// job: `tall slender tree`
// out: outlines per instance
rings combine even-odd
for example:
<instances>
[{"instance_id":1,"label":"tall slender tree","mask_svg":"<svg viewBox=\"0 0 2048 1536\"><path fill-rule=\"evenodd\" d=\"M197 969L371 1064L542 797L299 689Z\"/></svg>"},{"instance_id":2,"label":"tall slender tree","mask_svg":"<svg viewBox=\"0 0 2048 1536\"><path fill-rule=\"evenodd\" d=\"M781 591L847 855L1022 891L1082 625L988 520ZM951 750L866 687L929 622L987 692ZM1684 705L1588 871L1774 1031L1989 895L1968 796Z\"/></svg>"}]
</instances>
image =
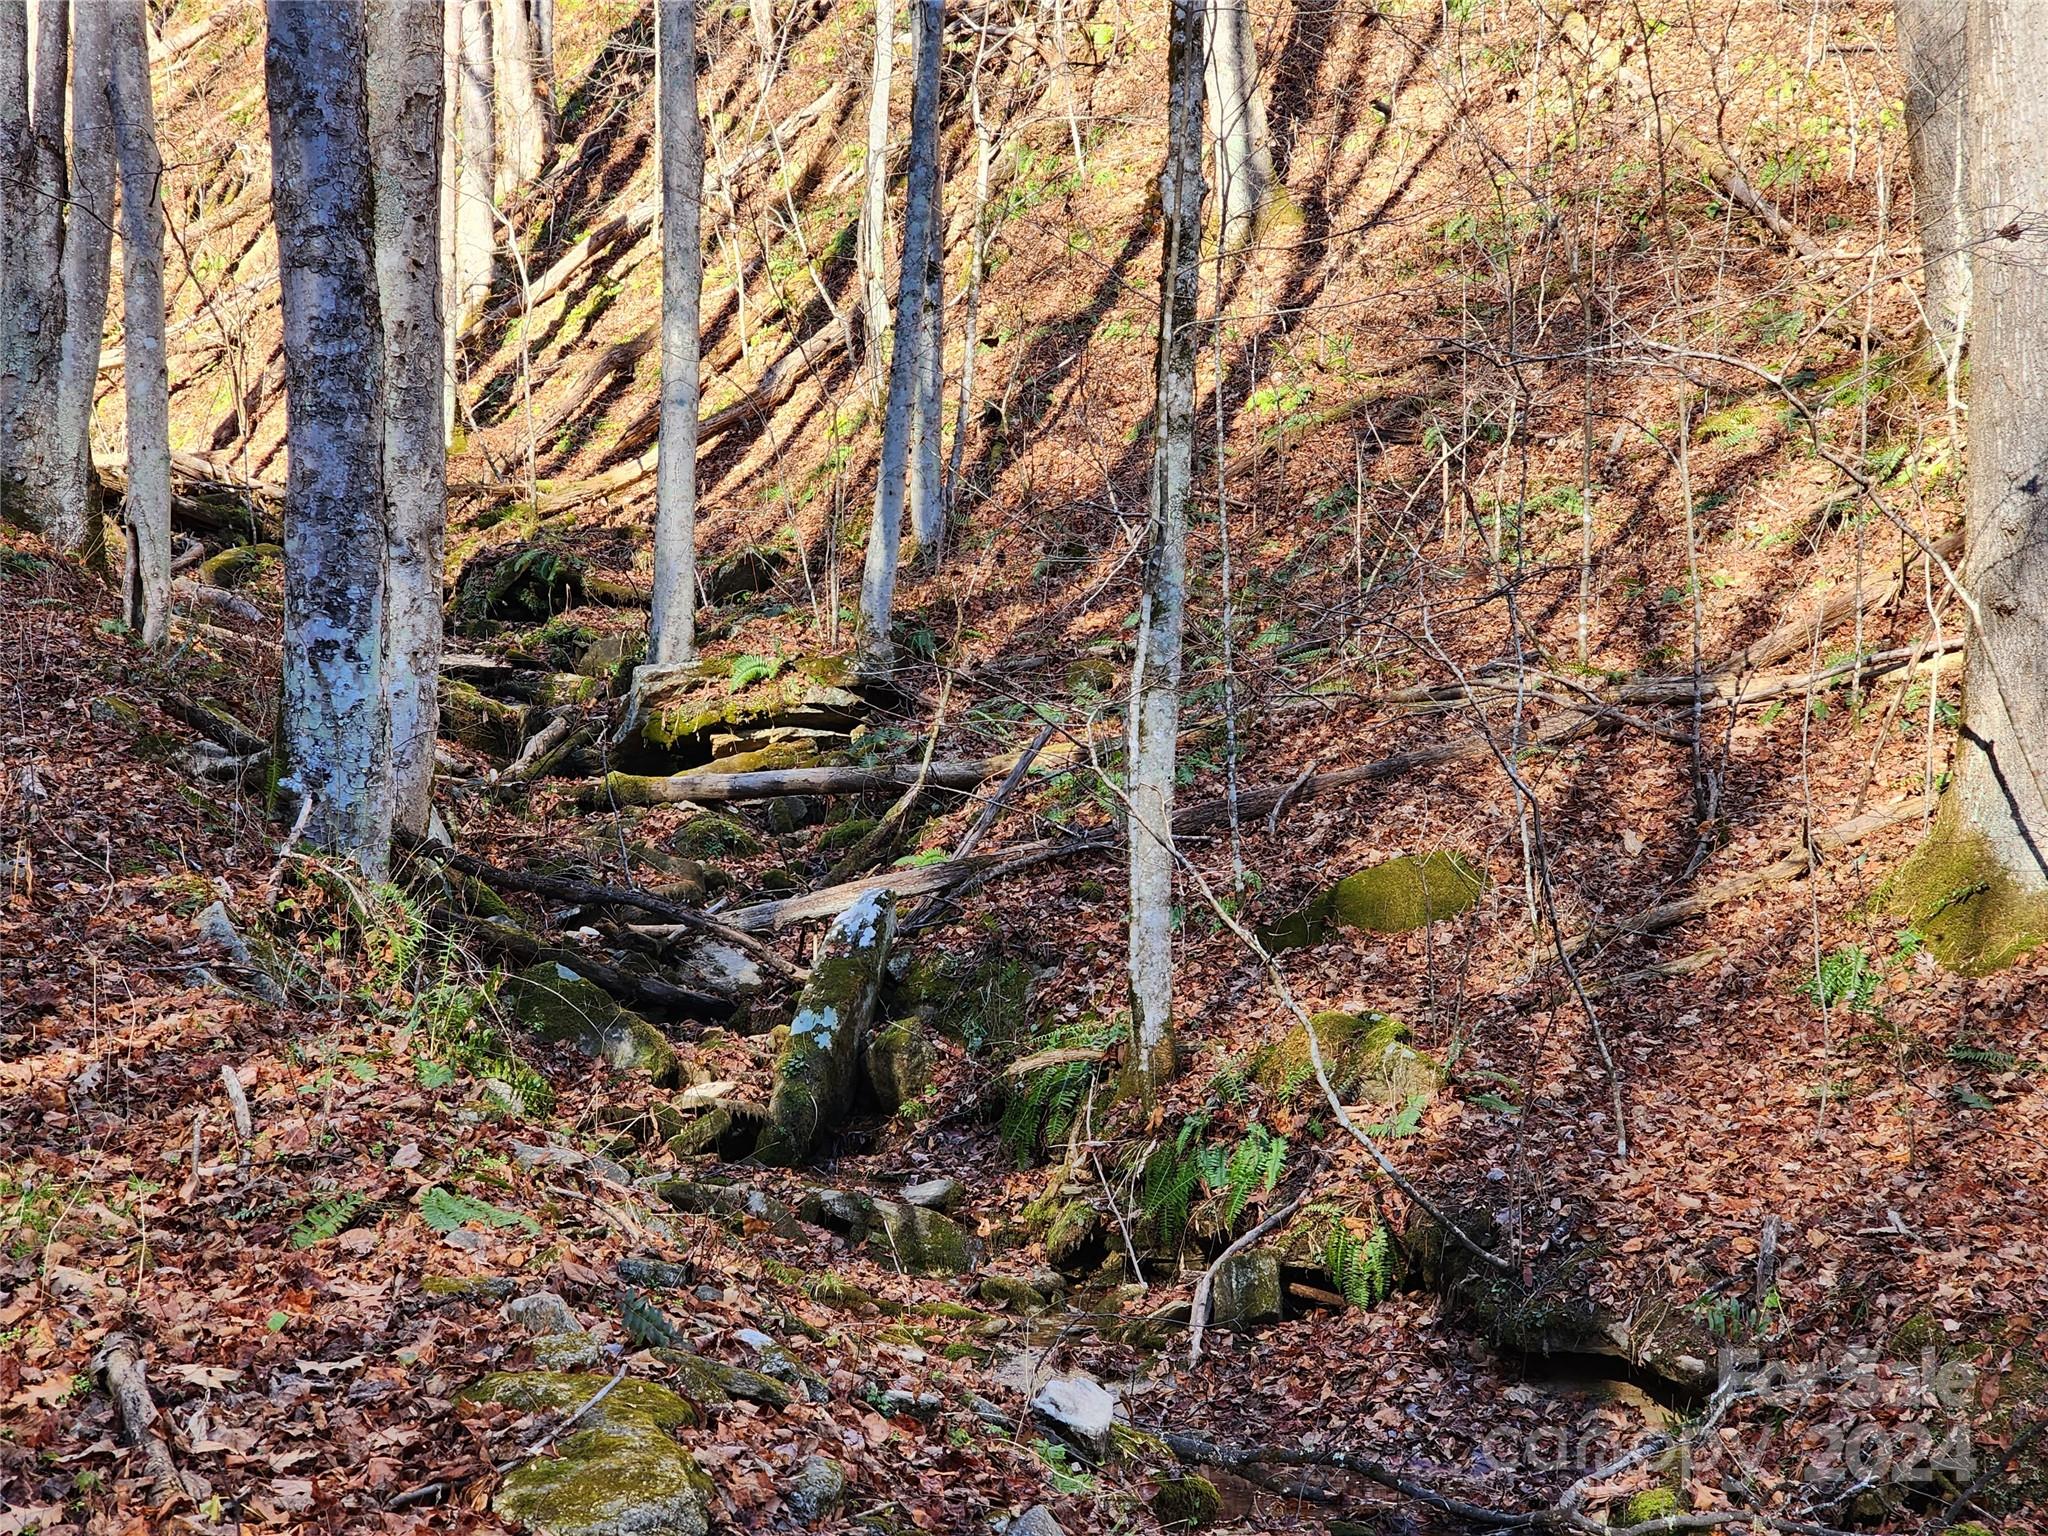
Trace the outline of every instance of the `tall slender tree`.
<instances>
[{"instance_id":1,"label":"tall slender tree","mask_svg":"<svg viewBox=\"0 0 2048 1536\"><path fill-rule=\"evenodd\" d=\"M497 158L492 18L490 0L447 0L459 6L459 160L455 214L456 328L461 329L479 313L491 287L497 242L496 207Z\"/></svg>"},{"instance_id":2,"label":"tall slender tree","mask_svg":"<svg viewBox=\"0 0 2048 1536\"><path fill-rule=\"evenodd\" d=\"M886 278L888 151L894 44L894 0L878 0L875 9L875 29L865 149L863 193L857 231L857 259L862 288L862 310L870 377L879 383L884 365L889 321L889 297Z\"/></svg>"},{"instance_id":3,"label":"tall slender tree","mask_svg":"<svg viewBox=\"0 0 2048 1536\"><path fill-rule=\"evenodd\" d=\"M541 173L552 139L552 117L538 90L532 19L525 0L491 0L497 93L504 126L502 153L498 160L496 184L500 198L525 186Z\"/></svg>"},{"instance_id":4,"label":"tall slender tree","mask_svg":"<svg viewBox=\"0 0 2048 1536\"><path fill-rule=\"evenodd\" d=\"M458 427L456 360L457 325L461 309L457 262L458 157L458 108L461 92L461 6L458 0L442 0L442 74L441 152L439 176L440 206L440 251L443 322L441 339L444 431L450 441Z\"/></svg>"},{"instance_id":5,"label":"tall slender tree","mask_svg":"<svg viewBox=\"0 0 2048 1536\"><path fill-rule=\"evenodd\" d=\"M700 312L702 279L701 208L704 174L704 136L697 91L697 21L695 0L657 0L657 54L660 137L662 289L661 330L661 376L655 562L648 659L652 665L671 665L691 661L695 656L697 447L700 371Z\"/></svg>"},{"instance_id":6,"label":"tall slender tree","mask_svg":"<svg viewBox=\"0 0 2048 1536\"><path fill-rule=\"evenodd\" d=\"M374 198L365 69L367 36L365 0L269 0L266 68L287 389L283 742L291 787L309 801L305 829L315 845L352 858L374 875L387 867L392 810L383 670L386 522L383 476L383 338L373 246Z\"/></svg>"},{"instance_id":7,"label":"tall slender tree","mask_svg":"<svg viewBox=\"0 0 2048 1536\"><path fill-rule=\"evenodd\" d=\"M1207 0L1206 88L1211 126L1217 147L1219 218L1225 249L1238 247L1252 238L1261 207L1274 178L1270 135L1263 101L1258 91L1258 69L1247 0Z\"/></svg>"},{"instance_id":8,"label":"tall slender tree","mask_svg":"<svg viewBox=\"0 0 2048 1536\"><path fill-rule=\"evenodd\" d=\"M908 505L920 560L935 561L941 548L945 515L942 448L944 324L943 288L944 248L943 178L938 175L938 147L932 146L933 170L930 195L921 210L925 222L922 308L917 332L899 337L898 345L915 347L915 374L909 454ZM927 17L923 6L912 7L916 77L925 78L927 54L937 55L932 69L935 75L943 68L943 4L941 0L934 16Z\"/></svg>"},{"instance_id":9,"label":"tall slender tree","mask_svg":"<svg viewBox=\"0 0 2048 1536\"><path fill-rule=\"evenodd\" d=\"M395 825L414 835L425 835L431 819L431 784L437 735L446 497L446 429L444 420L441 185L444 90L444 35L439 0L369 0L368 105L374 163L375 248L385 373L383 467L387 506L385 694L389 709L390 775Z\"/></svg>"},{"instance_id":10,"label":"tall slender tree","mask_svg":"<svg viewBox=\"0 0 2048 1536\"><path fill-rule=\"evenodd\" d=\"M51 0L29 11L23 0L0 5L0 89L6 90L0 125L5 134L6 223L0 280L0 515L39 529L60 548L89 550L95 533L62 490L65 462L57 430L57 383L66 310L61 273L68 187L65 119L69 3ZM35 33L33 50L28 46L31 23Z\"/></svg>"},{"instance_id":11,"label":"tall slender tree","mask_svg":"<svg viewBox=\"0 0 2048 1536\"><path fill-rule=\"evenodd\" d=\"M1964 229L1974 250L1971 304L1971 411L1963 578L1973 622L1965 663L1964 705L1953 776L1929 836L1893 883L1894 903L1945 963L1969 973L1995 969L2048 938L2048 474L2043 473L2042 402L2048 393L2048 99L2048 33L2032 10L1992 0L1968 0L1966 125L1971 221Z\"/></svg>"},{"instance_id":12,"label":"tall slender tree","mask_svg":"<svg viewBox=\"0 0 2048 1536\"><path fill-rule=\"evenodd\" d=\"M115 144L109 82L107 7L82 3L74 10L71 106L70 207L63 253L62 281L67 303L57 382L56 433L62 464L58 494L62 504L59 526L81 528L88 543L96 542L102 513L91 457L91 426L104 338L115 209Z\"/></svg>"},{"instance_id":13,"label":"tall slender tree","mask_svg":"<svg viewBox=\"0 0 2048 1536\"><path fill-rule=\"evenodd\" d=\"M896 301L896 344L892 353L884 415L876 500L865 554L858 644L863 668L882 671L894 663L890 629L906 492L908 451L920 380L918 339L923 336L927 295L937 287L931 268L939 256L931 211L937 199L940 74L940 50L936 43L942 32L942 0L912 0L913 35L935 40L917 51L907 178L904 242Z\"/></svg>"},{"instance_id":14,"label":"tall slender tree","mask_svg":"<svg viewBox=\"0 0 2048 1536\"><path fill-rule=\"evenodd\" d=\"M1202 118L1202 0L1172 0L1169 38L1168 150L1160 187L1165 226L1147 542L1140 594L1128 742L1129 960L1134 1035L1127 1068L1134 1087L1148 1101L1174 1067L1172 905L1175 865L1172 818L1186 589L1186 537L1193 468L1194 406L1202 205L1204 196Z\"/></svg>"},{"instance_id":15,"label":"tall slender tree","mask_svg":"<svg viewBox=\"0 0 2048 1536\"><path fill-rule=\"evenodd\" d=\"M1968 173L1962 103L1965 71L1965 0L1896 0L1895 14L1906 89L1905 109L1915 213L1923 254L1926 359L1929 374L1942 375L1952 368L1964 335L1970 292L1970 254L1966 237Z\"/></svg>"},{"instance_id":16,"label":"tall slender tree","mask_svg":"<svg viewBox=\"0 0 2048 1536\"><path fill-rule=\"evenodd\" d=\"M162 171L149 78L148 32L143 0L98 0L104 4L110 96L120 178L123 286L124 372L127 419L128 481L122 516L127 552L125 583L127 620L146 645L159 644L168 634L171 592L171 463L163 263Z\"/></svg>"}]
</instances>

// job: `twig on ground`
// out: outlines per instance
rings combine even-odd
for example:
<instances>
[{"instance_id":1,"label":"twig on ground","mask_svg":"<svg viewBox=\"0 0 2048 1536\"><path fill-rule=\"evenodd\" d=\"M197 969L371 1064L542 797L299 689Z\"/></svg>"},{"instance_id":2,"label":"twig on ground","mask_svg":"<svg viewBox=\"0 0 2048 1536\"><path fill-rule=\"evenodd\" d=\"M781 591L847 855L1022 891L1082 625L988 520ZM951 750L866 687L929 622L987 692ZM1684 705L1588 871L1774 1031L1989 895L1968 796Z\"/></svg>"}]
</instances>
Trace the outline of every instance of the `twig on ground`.
<instances>
[{"instance_id":1,"label":"twig on ground","mask_svg":"<svg viewBox=\"0 0 2048 1536\"><path fill-rule=\"evenodd\" d=\"M1306 1201L1327 1161L1326 1156L1319 1151L1312 1159L1301 1189L1291 1200L1229 1244L1205 1270L1196 1286L1191 1306L1189 1329L1189 1362L1191 1366L1199 1362L1210 1308L1210 1297L1216 1277L1230 1260L1253 1245L1262 1237L1292 1217Z\"/></svg>"}]
</instances>

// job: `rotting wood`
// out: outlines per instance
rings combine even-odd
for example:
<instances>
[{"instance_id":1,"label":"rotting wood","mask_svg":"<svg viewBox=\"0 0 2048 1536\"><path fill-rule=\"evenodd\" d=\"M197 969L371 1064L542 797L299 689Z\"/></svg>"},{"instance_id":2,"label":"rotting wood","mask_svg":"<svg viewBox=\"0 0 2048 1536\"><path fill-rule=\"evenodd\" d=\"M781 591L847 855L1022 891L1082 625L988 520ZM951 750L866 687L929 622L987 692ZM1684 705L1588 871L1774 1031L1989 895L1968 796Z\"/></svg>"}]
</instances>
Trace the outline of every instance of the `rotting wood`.
<instances>
[{"instance_id":1,"label":"rotting wood","mask_svg":"<svg viewBox=\"0 0 2048 1536\"><path fill-rule=\"evenodd\" d=\"M689 771L663 777L613 773L585 788L585 800L599 805L620 804L647 806L699 803L752 801L804 795L853 795L904 791L919 780L917 767L870 768L825 766L732 773ZM1001 757L933 762L924 778L929 789L969 790L1018 766L1019 753ZM1062 754L1054 759L1063 762L1072 754Z\"/></svg>"},{"instance_id":2,"label":"rotting wood","mask_svg":"<svg viewBox=\"0 0 2048 1536\"><path fill-rule=\"evenodd\" d=\"M622 1000L633 1005L718 1020L730 1017L735 1008L732 1000L680 987L658 978L624 970L594 956L582 948L542 940L524 930L481 919L444 905L433 909L437 920L482 950L502 954L524 965L556 962Z\"/></svg>"},{"instance_id":3,"label":"rotting wood","mask_svg":"<svg viewBox=\"0 0 2048 1536\"><path fill-rule=\"evenodd\" d=\"M1836 852L1893 826L1922 817L1926 801L1914 795L1819 831L1762 867L1730 877L1700 891L1659 904L1614 923L1596 925L1593 929L1561 941L1573 955L1600 938L1619 936L1647 936L1660 933L1720 906L1770 885L1784 883L1810 872L1819 856ZM1554 957L1554 947L1546 946L1533 960L1540 963Z\"/></svg>"},{"instance_id":4,"label":"rotting wood","mask_svg":"<svg viewBox=\"0 0 2048 1536\"><path fill-rule=\"evenodd\" d=\"M416 843L417 852L494 887L584 904L629 907L678 926L735 946L784 980L800 984L808 974L742 927L644 891L597 882L505 870L480 859L431 843Z\"/></svg>"},{"instance_id":5,"label":"rotting wood","mask_svg":"<svg viewBox=\"0 0 2048 1536\"><path fill-rule=\"evenodd\" d=\"M181 1502L191 1494L179 1472L166 1439L156 1428L157 1412L149 1386L145 1364L137 1342L128 1334L116 1332L106 1338L92 1361L95 1373L101 1378L112 1401L125 1438L139 1452L145 1470L156 1485L159 1504Z\"/></svg>"}]
</instances>

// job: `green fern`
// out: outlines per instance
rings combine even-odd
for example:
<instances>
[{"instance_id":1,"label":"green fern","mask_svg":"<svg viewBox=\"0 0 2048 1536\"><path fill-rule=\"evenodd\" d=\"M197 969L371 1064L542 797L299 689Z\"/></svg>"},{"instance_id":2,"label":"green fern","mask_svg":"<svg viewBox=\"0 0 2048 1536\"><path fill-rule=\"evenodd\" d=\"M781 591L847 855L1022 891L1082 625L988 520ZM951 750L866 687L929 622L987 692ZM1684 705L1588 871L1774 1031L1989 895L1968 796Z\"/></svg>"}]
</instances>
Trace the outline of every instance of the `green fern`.
<instances>
[{"instance_id":1,"label":"green fern","mask_svg":"<svg viewBox=\"0 0 2048 1536\"><path fill-rule=\"evenodd\" d=\"M1001 1122L1001 1136L1021 1165L1026 1164L1046 1146L1067 1136L1093 1082L1097 1065L1093 1060L1055 1063L1026 1074L1011 1091ZM1090 1019L1054 1027L1035 1037L1030 1053L1067 1049L1107 1050L1123 1036L1124 1024Z\"/></svg>"},{"instance_id":2,"label":"green fern","mask_svg":"<svg viewBox=\"0 0 2048 1536\"><path fill-rule=\"evenodd\" d=\"M2018 1066L2018 1058L2007 1051L1965 1043L1957 1043L1949 1047L1947 1053L1949 1059L1957 1064L1984 1068L1996 1073L2010 1072Z\"/></svg>"},{"instance_id":3,"label":"green fern","mask_svg":"<svg viewBox=\"0 0 2048 1536\"><path fill-rule=\"evenodd\" d=\"M1332 1216L1323 1247L1323 1264L1341 1293L1353 1306L1364 1309L1374 1306L1391 1292L1395 1275L1395 1251L1390 1233L1383 1224L1375 1221L1369 1234L1361 1241L1341 1216Z\"/></svg>"},{"instance_id":4,"label":"green fern","mask_svg":"<svg viewBox=\"0 0 2048 1536\"><path fill-rule=\"evenodd\" d=\"M290 1231L290 1244L295 1249L305 1249L335 1237L349 1226L370 1200L367 1194L360 1192L344 1192L317 1201L303 1213Z\"/></svg>"},{"instance_id":5,"label":"green fern","mask_svg":"<svg viewBox=\"0 0 2048 1536\"><path fill-rule=\"evenodd\" d=\"M1161 1246L1174 1247L1185 1232L1195 1195L1202 1183L1202 1158L1207 1149L1196 1140L1207 1121L1203 1115L1186 1118L1174 1143L1158 1145L1147 1155L1139 1184L1141 1216L1150 1224Z\"/></svg>"},{"instance_id":6,"label":"green fern","mask_svg":"<svg viewBox=\"0 0 2048 1536\"><path fill-rule=\"evenodd\" d=\"M1223 1197L1223 1220L1226 1229L1235 1226L1254 1192L1271 1192L1284 1172L1288 1149L1287 1139L1268 1132L1261 1124L1254 1122L1233 1149L1210 1146L1201 1149L1199 1161L1204 1184Z\"/></svg>"},{"instance_id":7,"label":"green fern","mask_svg":"<svg viewBox=\"0 0 2048 1536\"><path fill-rule=\"evenodd\" d=\"M441 950L434 982L416 991L411 1018L424 1042L423 1058L481 1079L505 1083L522 1112L532 1116L544 1115L553 1105L553 1091L544 1076L514 1050L507 1037L489 1015L491 996L469 982L461 970L461 957L451 939Z\"/></svg>"}]
</instances>

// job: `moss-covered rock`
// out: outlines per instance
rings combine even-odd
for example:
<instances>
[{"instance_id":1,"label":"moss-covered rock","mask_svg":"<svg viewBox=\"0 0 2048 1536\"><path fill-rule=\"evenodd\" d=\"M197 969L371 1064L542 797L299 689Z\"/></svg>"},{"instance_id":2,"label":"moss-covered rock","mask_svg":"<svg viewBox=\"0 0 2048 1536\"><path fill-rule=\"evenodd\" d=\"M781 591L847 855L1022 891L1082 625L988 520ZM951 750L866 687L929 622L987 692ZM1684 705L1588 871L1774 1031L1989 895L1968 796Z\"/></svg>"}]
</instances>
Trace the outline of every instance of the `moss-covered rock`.
<instances>
[{"instance_id":1,"label":"moss-covered rock","mask_svg":"<svg viewBox=\"0 0 2048 1536\"><path fill-rule=\"evenodd\" d=\"M914 1012L927 1020L936 1033L965 1044L971 1051L1010 1056L1023 1049L1032 1036L1029 1006L1034 973L1023 960L1002 954L956 955L937 952L914 957L891 986L891 1004L899 1014Z\"/></svg>"},{"instance_id":2,"label":"moss-covered rock","mask_svg":"<svg viewBox=\"0 0 2048 1536\"><path fill-rule=\"evenodd\" d=\"M890 1114L921 1095L930 1084L936 1054L920 1019L897 1019L873 1031L864 1054L864 1067L868 1085L879 1107Z\"/></svg>"},{"instance_id":3,"label":"moss-covered rock","mask_svg":"<svg viewBox=\"0 0 2048 1536\"><path fill-rule=\"evenodd\" d=\"M1210 1319L1216 1326L1237 1328L1277 1321L1281 1315L1282 1295L1280 1256L1274 1248L1261 1246L1241 1251L1223 1262L1212 1285Z\"/></svg>"},{"instance_id":4,"label":"moss-covered rock","mask_svg":"<svg viewBox=\"0 0 2048 1536\"><path fill-rule=\"evenodd\" d=\"M530 712L524 705L510 704L484 694L472 685L455 679L443 679L440 692L440 735L487 757L508 760L516 754L527 737Z\"/></svg>"},{"instance_id":5,"label":"moss-covered rock","mask_svg":"<svg viewBox=\"0 0 2048 1536\"><path fill-rule=\"evenodd\" d=\"M828 826L819 834L817 846L820 851L831 852L853 847L873 831L879 822L874 817L852 816Z\"/></svg>"},{"instance_id":6,"label":"moss-covered rock","mask_svg":"<svg viewBox=\"0 0 2048 1536\"><path fill-rule=\"evenodd\" d=\"M721 1141L732 1134L736 1125L736 1119L731 1110L723 1106L715 1106L687 1123L664 1143L672 1156L683 1159L712 1155L717 1151Z\"/></svg>"},{"instance_id":7,"label":"moss-covered rock","mask_svg":"<svg viewBox=\"0 0 2048 1536\"><path fill-rule=\"evenodd\" d=\"M785 1490L785 1503L797 1518L813 1524L827 1520L837 1513L847 1485L846 1474L837 1462L823 1455L811 1455L800 1464Z\"/></svg>"},{"instance_id":8,"label":"moss-covered rock","mask_svg":"<svg viewBox=\"0 0 2048 1536\"><path fill-rule=\"evenodd\" d=\"M1433 1096L1443 1082L1443 1069L1435 1060L1412 1046L1407 1025L1385 1014L1325 1011L1311 1017L1324 1067L1333 1088L1345 1099L1404 1106L1416 1094ZM1314 1080L1307 1029L1297 1026L1255 1053L1251 1063L1251 1077L1269 1093L1286 1098Z\"/></svg>"},{"instance_id":9,"label":"moss-covered rock","mask_svg":"<svg viewBox=\"0 0 2048 1536\"><path fill-rule=\"evenodd\" d=\"M907 1273L925 1275L965 1273L974 1267L974 1246L965 1229L939 1211L880 1200L877 1204L882 1230L868 1240L870 1248L882 1250Z\"/></svg>"},{"instance_id":10,"label":"moss-covered rock","mask_svg":"<svg viewBox=\"0 0 2048 1536\"><path fill-rule=\"evenodd\" d=\"M507 1472L493 1501L494 1512L513 1523L546 1536L705 1536L714 1487L671 1432L700 1422L697 1408L674 1392L651 1383L596 1374L525 1372L492 1374L460 1394L464 1400L500 1404L527 1413L579 1414L573 1430L555 1443L549 1455L522 1462Z\"/></svg>"},{"instance_id":11,"label":"moss-covered rock","mask_svg":"<svg viewBox=\"0 0 2048 1536\"><path fill-rule=\"evenodd\" d=\"M269 564L282 562L284 552L277 544L252 544L232 547L208 558L199 567L199 579L203 584L225 588L238 587L259 575Z\"/></svg>"},{"instance_id":12,"label":"moss-covered rock","mask_svg":"<svg viewBox=\"0 0 2048 1536\"><path fill-rule=\"evenodd\" d=\"M718 660L642 673L636 726L620 750L626 767L643 771L653 762L676 766L707 761L714 753L714 737L749 735L775 728L841 732L865 718L866 702L850 687L851 675L837 658L773 659L741 658Z\"/></svg>"},{"instance_id":13,"label":"moss-covered rock","mask_svg":"<svg viewBox=\"0 0 2048 1536\"><path fill-rule=\"evenodd\" d=\"M1103 1216L1089 1200L1076 1198L1059 1203L1051 1212L1045 1224L1043 1241L1047 1262L1064 1269L1086 1266L1098 1259L1099 1238L1104 1228Z\"/></svg>"},{"instance_id":14,"label":"moss-covered rock","mask_svg":"<svg viewBox=\"0 0 2048 1536\"><path fill-rule=\"evenodd\" d=\"M1422 856L1402 855L1387 859L1340 880L1299 912L1261 932L1267 947L1283 950L1321 943L1331 925L1380 934L1404 933L1462 913L1475 905L1487 882L1485 871L1452 850L1438 850Z\"/></svg>"},{"instance_id":15,"label":"moss-covered rock","mask_svg":"<svg viewBox=\"0 0 2048 1536\"><path fill-rule=\"evenodd\" d=\"M862 1049L880 993L895 925L895 900L887 890L863 892L833 923L824 936L775 1068L769 1123L755 1152L763 1161L791 1165L806 1159L820 1134L840 1121L852 1101Z\"/></svg>"},{"instance_id":16,"label":"moss-covered rock","mask_svg":"<svg viewBox=\"0 0 2048 1536\"><path fill-rule=\"evenodd\" d=\"M1192 1474L1161 1481L1150 1500L1151 1511L1161 1525L1170 1529L1186 1529L1206 1527L1217 1520L1222 1510L1221 1496L1213 1483L1205 1477Z\"/></svg>"},{"instance_id":17,"label":"moss-covered rock","mask_svg":"<svg viewBox=\"0 0 2048 1536\"><path fill-rule=\"evenodd\" d=\"M982 1274L977 1283L977 1294L984 1300L996 1306L1032 1315L1042 1312L1049 1306L1048 1298L1029 1282L1015 1277L997 1274Z\"/></svg>"},{"instance_id":18,"label":"moss-covered rock","mask_svg":"<svg viewBox=\"0 0 2048 1536\"><path fill-rule=\"evenodd\" d=\"M2048 892L2029 888L1999 861L1987 836L1963 823L1958 797L1952 793L1944 797L1935 822L1919 846L1887 883L1880 897L1886 910L1910 924L1943 967L1963 975L1980 976L2008 966L2048 938Z\"/></svg>"},{"instance_id":19,"label":"moss-covered rock","mask_svg":"<svg viewBox=\"0 0 2048 1536\"><path fill-rule=\"evenodd\" d=\"M763 845L759 837L744 824L729 816L707 811L695 815L670 837L669 846L674 852L701 860L723 856L747 857L761 852Z\"/></svg>"},{"instance_id":20,"label":"moss-covered rock","mask_svg":"<svg viewBox=\"0 0 2048 1536\"><path fill-rule=\"evenodd\" d=\"M1068 666L1064 674L1063 681L1068 693L1086 696L1104 696L1113 691L1116 681L1115 665L1107 658L1096 656L1078 658Z\"/></svg>"},{"instance_id":21,"label":"moss-covered rock","mask_svg":"<svg viewBox=\"0 0 2048 1536\"><path fill-rule=\"evenodd\" d=\"M507 978L500 990L500 1000L516 1020L544 1040L571 1043L586 1054L619 1069L647 1071L662 1086L675 1082L679 1068L673 1046L657 1027L619 1004L604 990L561 963L543 961Z\"/></svg>"},{"instance_id":22,"label":"moss-covered rock","mask_svg":"<svg viewBox=\"0 0 2048 1536\"><path fill-rule=\"evenodd\" d=\"M452 614L458 632L469 634L485 632L496 622L536 623L578 605L583 599L588 573L583 560L559 551L530 547L504 553L494 552L474 557L458 576Z\"/></svg>"},{"instance_id":23,"label":"moss-covered rock","mask_svg":"<svg viewBox=\"0 0 2048 1536\"><path fill-rule=\"evenodd\" d=\"M1677 1493L1669 1487L1660 1486L1641 1491L1630 1497L1622 1507L1620 1525L1633 1526L1672 1516L1682 1512Z\"/></svg>"}]
</instances>

